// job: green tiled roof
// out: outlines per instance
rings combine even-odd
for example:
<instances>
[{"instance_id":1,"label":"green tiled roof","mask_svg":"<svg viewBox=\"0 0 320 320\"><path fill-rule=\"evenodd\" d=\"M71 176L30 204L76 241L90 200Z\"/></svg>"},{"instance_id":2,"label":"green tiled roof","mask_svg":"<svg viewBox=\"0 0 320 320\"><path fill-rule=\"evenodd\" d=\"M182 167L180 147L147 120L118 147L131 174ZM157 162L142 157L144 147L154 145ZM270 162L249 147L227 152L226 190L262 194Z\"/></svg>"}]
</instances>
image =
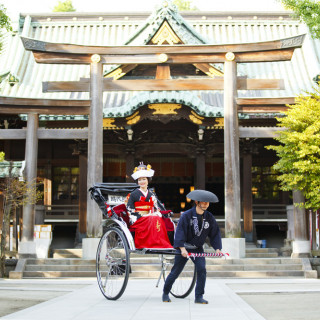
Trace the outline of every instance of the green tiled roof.
<instances>
[{"instance_id":1,"label":"green tiled roof","mask_svg":"<svg viewBox=\"0 0 320 320\"><path fill-rule=\"evenodd\" d=\"M107 13L92 14L82 13L51 13L20 16L22 29L14 33L3 32L3 49L0 53L0 77L2 74L0 85L0 95L7 97L55 99L89 99L89 93L75 92L42 93L42 81L77 81L90 75L89 65L64 65L36 64L32 53L25 51L19 36L27 37L50 42L89 45L140 45L148 43L164 21L168 22L173 30L185 44L221 44L266 41L285 38L308 32L307 27L298 21L291 18L288 13L269 14L265 13L233 13L185 12L180 14L172 4L167 7L160 7L149 16L141 14L119 13L115 14ZM313 79L320 69L320 41L312 39L308 34L301 49L295 50L292 61L260 63L238 63L238 75L250 78L271 79L284 79L285 90L261 90L237 91L240 98L261 98L293 97L305 91L312 91ZM207 116L223 116L223 91L161 92L105 92L103 96L103 107L104 115L124 116L132 114L139 106L150 101L182 101L200 115ZM41 116L39 120L62 119L69 120L73 119L78 120L88 118L83 116ZM9 75L13 75L19 82L9 83Z\"/></svg>"},{"instance_id":2,"label":"green tiled roof","mask_svg":"<svg viewBox=\"0 0 320 320\"><path fill-rule=\"evenodd\" d=\"M15 161L11 162L7 161L3 161L1 162L0 163L0 178L6 178L10 176L13 177L22 177L25 164L25 162L23 161ZM10 170L11 168L11 172Z\"/></svg>"},{"instance_id":3,"label":"green tiled roof","mask_svg":"<svg viewBox=\"0 0 320 320\"><path fill-rule=\"evenodd\" d=\"M104 117L125 117L130 115L134 113L140 107L144 105L158 103L172 103L183 104L190 107L192 109L198 114L205 117L223 117L223 107L210 106L205 103L195 94L185 91L146 91L138 94L133 97L124 104L119 107L113 108L104 109Z\"/></svg>"},{"instance_id":4,"label":"green tiled roof","mask_svg":"<svg viewBox=\"0 0 320 320\"><path fill-rule=\"evenodd\" d=\"M164 21L167 21L171 27L180 39L186 44L205 44L209 42L199 33L180 15L176 6L169 1L166 0L167 6L159 6L151 15L143 25L139 28L137 32L124 43L125 45L142 44L142 43L147 44L152 38L158 30Z\"/></svg>"}]
</instances>

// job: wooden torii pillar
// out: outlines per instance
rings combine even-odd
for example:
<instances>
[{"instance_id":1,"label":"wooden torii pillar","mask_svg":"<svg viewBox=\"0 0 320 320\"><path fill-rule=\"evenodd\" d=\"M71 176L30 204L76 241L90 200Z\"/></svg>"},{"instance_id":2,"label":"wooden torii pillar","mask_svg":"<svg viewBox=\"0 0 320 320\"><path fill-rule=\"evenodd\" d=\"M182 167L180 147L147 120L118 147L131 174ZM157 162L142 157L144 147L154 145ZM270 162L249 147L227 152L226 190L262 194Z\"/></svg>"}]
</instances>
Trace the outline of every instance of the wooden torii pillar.
<instances>
[{"instance_id":1,"label":"wooden torii pillar","mask_svg":"<svg viewBox=\"0 0 320 320\"><path fill-rule=\"evenodd\" d=\"M24 174L26 182L29 188L36 183L37 173L37 165L38 145L38 141L37 132L39 125L39 118L37 113L29 113L28 116L26 137L25 160L26 167L25 168L25 174ZM36 248L34 240L35 209L35 204L28 204L30 203L24 205L23 210L22 236L19 248L19 255L21 258L28 257L36 257Z\"/></svg>"},{"instance_id":2,"label":"wooden torii pillar","mask_svg":"<svg viewBox=\"0 0 320 320\"><path fill-rule=\"evenodd\" d=\"M252 90L257 89L283 89L283 82L279 80L243 79L237 77L236 70L236 63L283 61L291 60L294 50L302 46L304 35L279 40L256 43L217 45L180 45L158 46L117 46L113 47L91 46L51 43L21 37L26 50L32 51L36 62L41 63L70 64L90 64L94 61L99 60L98 64L151 64L160 65L164 63L168 65L174 64L225 63L225 79L170 79L138 80L117 80L103 79L97 68L96 76L91 71L91 79L65 82L61 81L51 82L46 82L43 87L45 92L66 91L88 91L91 87L91 109L90 114L94 116L101 115L103 91L113 91L188 90L225 90L225 176L226 230L226 238L238 240L241 235L240 213L239 152L239 132L237 115L236 92L240 89ZM91 237L99 237L101 215L96 205L95 211L92 205L88 203L87 225ZM94 164L88 162L88 182L99 182L102 178L102 174L95 170ZM95 142L99 142L101 128L92 130L92 138ZM98 161L97 166L100 166L100 147L97 146L98 150L89 146L89 150L98 152L94 159ZM242 255L238 247L233 256ZM91 66L91 70L96 67ZM94 97L93 92L97 92ZM93 181L93 177L98 180Z\"/></svg>"}]
</instances>

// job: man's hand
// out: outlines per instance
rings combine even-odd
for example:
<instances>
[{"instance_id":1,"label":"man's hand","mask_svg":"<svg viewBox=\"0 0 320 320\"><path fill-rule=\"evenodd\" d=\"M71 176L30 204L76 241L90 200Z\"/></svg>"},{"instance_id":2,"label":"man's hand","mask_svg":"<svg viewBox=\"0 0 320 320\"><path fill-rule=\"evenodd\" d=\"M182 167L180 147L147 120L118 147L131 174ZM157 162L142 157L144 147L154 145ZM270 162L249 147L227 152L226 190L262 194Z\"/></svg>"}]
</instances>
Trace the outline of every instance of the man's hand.
<instances>
[{"instance_id":1,"label":"man's hand","mask_svg":"<svg viewBox=\"0 0 320 320\"><path fill-rule=\"evenodd\" d=\"M216 249L215 252L218 253L222 253L220 249Z\"/></svg>"},{"instance_id":2,"label":"man's hand","mask_svg":"<svg viewBox=\"0 0 320 320\"><path fill-rule=\"evenodd\" d=\"M180 247L181 253L182 256L186 258L188 257L188 253L186 249L184 248L186 247Z\"/></svg>"}]
</instances>

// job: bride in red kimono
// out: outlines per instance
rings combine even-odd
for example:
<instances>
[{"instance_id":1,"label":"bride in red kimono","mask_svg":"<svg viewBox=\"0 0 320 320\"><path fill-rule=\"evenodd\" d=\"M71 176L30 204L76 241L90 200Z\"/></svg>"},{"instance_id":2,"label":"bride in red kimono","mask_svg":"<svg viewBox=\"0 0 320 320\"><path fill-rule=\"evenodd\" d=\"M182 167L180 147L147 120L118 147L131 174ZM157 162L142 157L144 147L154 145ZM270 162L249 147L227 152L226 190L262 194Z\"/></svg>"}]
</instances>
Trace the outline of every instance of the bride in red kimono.
<instances>
[{"instance_id":1,"label":"bride in red kimono","mask_svg":"<svg viewBox=\"0 0 320 320\"><path fill-rule=\"evenodd\" d=\"M137 181L140 188L135 189L130 195L127 204L127 209L130 215L130 224L131 222L130 230L135 231L135 237L134 239L136 248L172 248L167 233L167 229L162 217L161 211L165 210L163 204L159 201L154 192L148 189L148 185L151 180L151 178L154 174L154 170L152 170L150 165L146 166L141 161L140 166L136 167L132 175L133 179Z\"/></svg>"}]
</instances>

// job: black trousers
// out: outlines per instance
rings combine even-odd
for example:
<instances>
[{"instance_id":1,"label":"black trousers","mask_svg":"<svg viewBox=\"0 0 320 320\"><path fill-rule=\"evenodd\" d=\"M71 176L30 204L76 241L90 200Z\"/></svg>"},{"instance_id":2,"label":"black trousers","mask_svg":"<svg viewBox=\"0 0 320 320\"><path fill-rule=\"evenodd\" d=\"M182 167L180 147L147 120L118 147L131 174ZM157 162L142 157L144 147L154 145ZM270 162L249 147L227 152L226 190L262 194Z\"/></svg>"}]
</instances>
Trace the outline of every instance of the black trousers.
<instances>
[{"instance_id":1,"label":"black trousers","mask_svg":"<svg viewBox=\"0 0 320 320\"><path fill-rule=\"evenodd\" d=\"M205 286L206 280L206 264L205 257L197 257L195 258L190 258L195 265L196 269L197 276L197 280L195 290L195 298L201 297L204 293ZM174 264L170 273L166 279L163 290L164 294L169 294L170 291L175 281L183 270L186 263L189 260L181 255L176 255L175 258Z\"/></svg>"}]
</instances>

